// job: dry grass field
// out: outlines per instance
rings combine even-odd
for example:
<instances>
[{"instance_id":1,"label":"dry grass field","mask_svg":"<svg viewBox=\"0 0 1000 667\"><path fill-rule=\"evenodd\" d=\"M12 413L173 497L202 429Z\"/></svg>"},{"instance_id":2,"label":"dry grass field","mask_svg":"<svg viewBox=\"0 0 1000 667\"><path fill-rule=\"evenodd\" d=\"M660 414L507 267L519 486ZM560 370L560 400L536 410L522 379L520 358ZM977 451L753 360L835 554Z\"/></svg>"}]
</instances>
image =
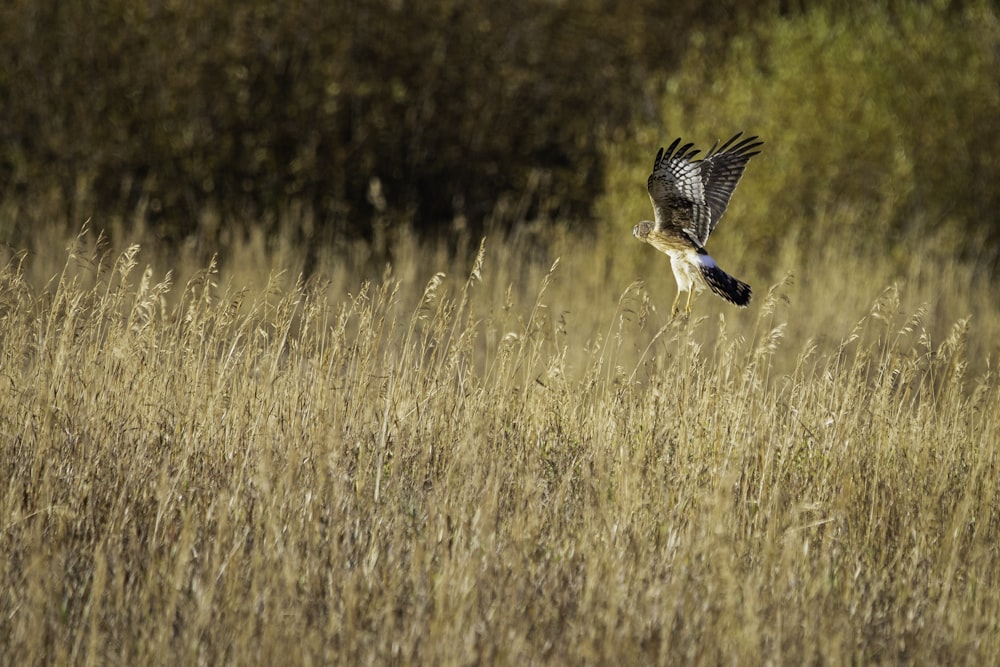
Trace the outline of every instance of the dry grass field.
<instances>
[{"instance_id":1,"label":"dry grass field","mask_svg":"<svg viewBox=\"0 0 1000 667\"><path fill-rule=\"evenodd\" d=\"M218 267L168 267L153 245L109 249L85 232L64 252L7 255L0 277L0 473L6 481L0 499L0 651L6 664L801 664L834 663L994 664L1000 661L1000 387L994 370L1000 327L995 294L975 262L935 256L934 245L915 241L905 263L849 254L832 242L807 254L790 244L771 258L773 276L749 267L754 250L726 246L719 261L756 288L752 307L741 312L703 293L689 321L668 320L674 286L666 261L631 239L627 220L618 246L606 250L555 227L540 245L526 235L487 239L455 257L400 234L391 268L367 281L355 251L329 258L314 280L300 284L288 255L250 240Z\"/></svg>"}]
</instances>

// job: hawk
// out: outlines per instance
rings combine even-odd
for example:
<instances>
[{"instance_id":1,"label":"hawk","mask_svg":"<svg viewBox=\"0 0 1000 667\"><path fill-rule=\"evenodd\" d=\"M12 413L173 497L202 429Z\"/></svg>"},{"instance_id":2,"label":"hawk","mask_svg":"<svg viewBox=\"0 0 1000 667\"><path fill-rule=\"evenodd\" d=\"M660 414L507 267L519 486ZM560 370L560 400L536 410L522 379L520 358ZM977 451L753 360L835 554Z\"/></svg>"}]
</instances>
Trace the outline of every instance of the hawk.
<instances>
[{"instance_id":1,"label":"hawk","mask_svg":"<svg viewBox=\"0 0 1000 667\"><path fill-rule=\"evenodd\" d=\"M706 285L719 296L740 307L747 307L751 298L751 287L722 271L705 249L706 242L722 216L750 158L758 154L762 143L756 135L739 141L741 131L720 146L717 141L701 160L692 160L700 152L690 142L679 147L681 139L677 139L665 150L661 147L654 162L653 170L647 181L647 187L654 211L655 221L642 221L632 229L635 237L668 255L679 289L672 305L672 316L676 316L681 292L687 292L686 314L690 314L692 292L701 292Z\"/></svg>"}]
</instances>

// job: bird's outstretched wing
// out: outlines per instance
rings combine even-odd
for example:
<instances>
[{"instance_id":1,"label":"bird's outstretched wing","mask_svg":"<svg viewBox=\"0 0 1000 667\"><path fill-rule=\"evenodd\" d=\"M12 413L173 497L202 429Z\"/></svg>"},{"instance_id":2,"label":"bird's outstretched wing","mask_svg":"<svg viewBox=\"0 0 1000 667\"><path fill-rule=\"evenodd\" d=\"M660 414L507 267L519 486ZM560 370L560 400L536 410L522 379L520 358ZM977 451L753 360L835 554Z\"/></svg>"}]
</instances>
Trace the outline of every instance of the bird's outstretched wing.
<instances>
[{"instance_id":1,"label":"bird's outstretched wing","mask_svg":"<svg viewBox=\"0 0 1000 667\"><path fill-rule=\"evenodd\" d=\"M681 139L676 139L665 151L662 147L656 156L652 173L646 183L654 209L656 229L660 231L682 230L694 241L703 247L721 218L750 158L759 153L758 149L763 143L755 136L738 141L743 133L738 133L721 145L715 144L701 161L692 160L699 152L690 142L679 147Z\"/></svg>"}]
</instances>

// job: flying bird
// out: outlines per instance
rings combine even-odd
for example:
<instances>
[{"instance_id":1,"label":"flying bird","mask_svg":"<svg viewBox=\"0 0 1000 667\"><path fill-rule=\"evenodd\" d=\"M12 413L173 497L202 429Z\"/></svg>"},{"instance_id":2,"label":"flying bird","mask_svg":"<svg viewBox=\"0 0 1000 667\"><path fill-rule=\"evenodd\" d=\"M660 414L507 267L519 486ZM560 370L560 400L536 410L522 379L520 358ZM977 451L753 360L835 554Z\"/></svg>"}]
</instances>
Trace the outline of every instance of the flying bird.
<instances>
[{"instance_id":1,"label":"flying bird","mask_svg":"<svg viewBox=\"0 0 1000 667\"><path fill-rule=\"evenodd\" d=\"M654 211L655 221L642 221L633 228L633 235L669 256L678 288L672 307L672 316L676 316L681 292L687 292L686 313L690 315L692 293L702 291L706 285L716 294L739 307L746 307L751 299L751 287L724 272L706 251L705 244L726 210L733 192L740 180L750 158L758 154L762 142L755 136L738 141L742 135L741 131L720 146L716 143L699 161L693 159L700 152L691 142L680 146L681 138L676 139L665 151L662 146L657 154L647 187Z\"/></svg>"}]
</instances>

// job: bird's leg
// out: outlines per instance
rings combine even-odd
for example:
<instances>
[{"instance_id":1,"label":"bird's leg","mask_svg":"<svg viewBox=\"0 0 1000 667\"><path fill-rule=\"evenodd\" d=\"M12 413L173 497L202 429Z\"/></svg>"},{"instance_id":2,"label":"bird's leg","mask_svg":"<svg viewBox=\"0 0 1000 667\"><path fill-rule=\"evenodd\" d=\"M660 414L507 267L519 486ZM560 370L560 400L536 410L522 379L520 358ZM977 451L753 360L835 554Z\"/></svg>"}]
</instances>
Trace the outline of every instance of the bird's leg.
<instances>
[{"instance_id":1,"label":"bird's leg","mask_svg":"<svg viewBox=\"0 0 1000 667\"><path fill-rule=\"evenodd\" d=\"M691 299L694 291L693 289L688 292L686 307L686 315L690 317L691 311Z\"/></svg>"},{"instance_id":2,"label":"bird's leg","mask_svg":"<svg viewBox=\"0 0 1000 667\"><path fill-rule=\"evenodd\" d=\"M679 289L672 304L671 313L671 319L676 318L678 311L678 303L680 296L681 292Z\"/></svg>"}]
</instances>

